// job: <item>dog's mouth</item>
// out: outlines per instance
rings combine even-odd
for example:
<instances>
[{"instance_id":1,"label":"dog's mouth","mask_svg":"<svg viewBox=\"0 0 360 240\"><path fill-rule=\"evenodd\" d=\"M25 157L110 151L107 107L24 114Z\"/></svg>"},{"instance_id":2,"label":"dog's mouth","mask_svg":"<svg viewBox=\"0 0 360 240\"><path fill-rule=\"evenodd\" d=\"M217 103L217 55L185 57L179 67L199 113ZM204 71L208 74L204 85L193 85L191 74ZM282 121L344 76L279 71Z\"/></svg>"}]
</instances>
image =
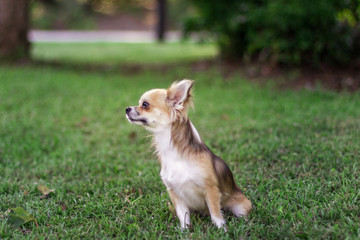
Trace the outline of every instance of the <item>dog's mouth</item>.
<instances>
[{"instance_id":1,"label":"dog's mouth","mask_svg":"<svg viewBox=\"0 0 360 240\"><path fill-rule=\"evenodd\" d=\"M143 125L147 125L148 124L146 119L142 118L136 119L130 116L128 115L130 114L126 114L127 119L131 122L139 122L143 124Z\"/></svg>"}]
</instances>

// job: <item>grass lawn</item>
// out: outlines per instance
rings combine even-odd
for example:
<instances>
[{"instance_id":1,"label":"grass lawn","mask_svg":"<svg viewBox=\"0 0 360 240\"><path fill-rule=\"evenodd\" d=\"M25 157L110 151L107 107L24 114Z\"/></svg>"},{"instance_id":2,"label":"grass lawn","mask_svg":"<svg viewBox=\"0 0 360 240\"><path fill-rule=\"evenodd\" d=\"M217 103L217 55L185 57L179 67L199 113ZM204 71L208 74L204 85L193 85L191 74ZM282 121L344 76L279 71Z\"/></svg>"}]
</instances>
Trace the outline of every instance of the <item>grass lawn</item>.
<instances>
[{"instance_id":1,"label":"grass lawn","mask_svg":"<svg viewBox=\"0 0 360 240\"><path fill-rule=\"evenodd\" d=\"M165 71L147 70L131 73L115 71L62 68L41 65L16 67L0 66L0 238L21 239L105 239L109 238L124 239L187 238L194 239L252 239L315 238L349 239L360 238L360 170L360 94L326 92L320 89L296 91L271 89L271 85L260 87L236 75L224 80L217 70L195 71L179 63ZM195 91L195 112L191 112L191 119L204 140L215 153L224 158L234 173L236 181L253 203L253 211L247 220L226 214L228 233L217 229L209 218L193 214L191 218L192 227L189 231L181 232L168 195L159 177L159 165L150 147L150 140L146 131L127 122L124 115L126 105L135 105L143 92L151 88L169 86L172 81L187 78L196 80ZM33 52L38 59L76 63L122 63L128 61L146 63L154 61L161 63L192 60L212 56L216 52L211 45L196 54L197 45L168 44L163 51L158 45L98 44L71 45L57 44L36 44ZM9 223L6 210L22 206L37 220L38 228L33 221L17 227ZM37 187L41 183L56 191L42 199Z\"/></svg>"},{"instance_id":2,"label":"grass lawn","mask_svg":"<svg viewBox=\"0 0 360 240\"><path fill-rule=\"evenodd\" d=\"M141 63L152 64L173 63L184 62L192 60L198 60L204 58L213 57L216 53L216 48L211 44L179 43L158 44L138 43L120 43L61 43L36 43L33 47L32 52L36 59L48 61L60 61L66 63L109 64L136 64Z\"/></svg>"}]
</instances>

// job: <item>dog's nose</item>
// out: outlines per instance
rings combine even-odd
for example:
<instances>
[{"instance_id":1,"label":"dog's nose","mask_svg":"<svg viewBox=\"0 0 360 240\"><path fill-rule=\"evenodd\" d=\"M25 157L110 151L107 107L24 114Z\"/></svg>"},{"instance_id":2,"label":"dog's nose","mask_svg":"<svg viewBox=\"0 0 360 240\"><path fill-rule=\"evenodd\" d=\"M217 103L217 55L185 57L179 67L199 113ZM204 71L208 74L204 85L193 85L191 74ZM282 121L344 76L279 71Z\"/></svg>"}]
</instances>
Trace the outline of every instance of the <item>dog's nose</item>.
<instances>
[{"instance_id":1,"label":"dog's nose","mask_svg":"<svg viewBox=\"0 0 360 240\"><path fill-rule=\"evenodd\" d=\"M131 110L131 108L129 107L126 108L126 113L129 113Z\"/></svg>"}]
</instances>

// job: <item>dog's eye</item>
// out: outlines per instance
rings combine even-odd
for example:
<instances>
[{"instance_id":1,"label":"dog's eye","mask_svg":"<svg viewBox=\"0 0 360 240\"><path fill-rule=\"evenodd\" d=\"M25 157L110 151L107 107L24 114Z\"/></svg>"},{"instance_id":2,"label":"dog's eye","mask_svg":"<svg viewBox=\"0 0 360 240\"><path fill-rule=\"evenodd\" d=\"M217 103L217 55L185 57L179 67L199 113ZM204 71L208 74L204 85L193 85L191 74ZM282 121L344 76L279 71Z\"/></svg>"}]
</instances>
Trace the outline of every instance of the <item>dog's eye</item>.
<instances>
[{"instance_id":1,"label":"dog's eye","mask_svg":"<svg viewBox=\"0 0 360 240\"><path fill-rule=\"evenodd\" d=\"M144 101L142 104L142 108L144 109L148 108L149 104L148 102Z\"/></svg>"}]
</instances>

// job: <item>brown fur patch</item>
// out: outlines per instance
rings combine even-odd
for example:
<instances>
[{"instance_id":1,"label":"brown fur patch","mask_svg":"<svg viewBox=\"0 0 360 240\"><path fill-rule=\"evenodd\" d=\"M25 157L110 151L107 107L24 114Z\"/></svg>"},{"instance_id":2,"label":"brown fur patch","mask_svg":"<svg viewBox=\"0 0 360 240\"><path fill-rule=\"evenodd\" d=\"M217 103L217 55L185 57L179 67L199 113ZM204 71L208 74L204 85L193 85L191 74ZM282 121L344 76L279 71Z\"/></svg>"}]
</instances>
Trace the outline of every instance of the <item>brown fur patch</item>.
<instances>
[{"instance_id":1,"label":"brown fur patch","mask_svg":"<svg viewBox=\"0 0 360 240\"><path fill-rule=\"evenodd\" d=\"M219 157L211 152L212 156L212 162L219 184L219 186L222 192L229 194L231 194L235 191L241 191L237 186L234 180L233 175L230 169L224 161Z\"/></svg>"},{"instance_id":2,"label":"brown fur patch","mask_svg":"<svg viewBox=\"0 0 360 240\"><path fill-rule=\"evenodd\" d=\"M207 186L206 191L206 200L208 207L209 210L212 217L214 216L222 219L220 200L221 200L221 194L216 186Z\"/></svg>"},{"instance_id":3,"label":"brown fur patch","mask_svg":"<svg viewBox=\"0 0 360 240\"><path fill-rule=\"evenodd\" d=\"M177 148L178 152L186 155L200 153L204 152L208 152L210 151L206 145L202 142L199 142L197 138L195 137L191 127L189 119L184 120L186 121L182 121L178 120L172 124L171 129L171 138L173 145Z\"/></svg>"}]
</instances>

